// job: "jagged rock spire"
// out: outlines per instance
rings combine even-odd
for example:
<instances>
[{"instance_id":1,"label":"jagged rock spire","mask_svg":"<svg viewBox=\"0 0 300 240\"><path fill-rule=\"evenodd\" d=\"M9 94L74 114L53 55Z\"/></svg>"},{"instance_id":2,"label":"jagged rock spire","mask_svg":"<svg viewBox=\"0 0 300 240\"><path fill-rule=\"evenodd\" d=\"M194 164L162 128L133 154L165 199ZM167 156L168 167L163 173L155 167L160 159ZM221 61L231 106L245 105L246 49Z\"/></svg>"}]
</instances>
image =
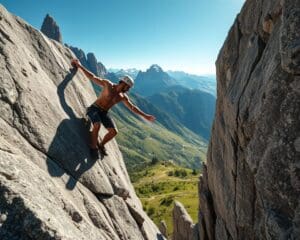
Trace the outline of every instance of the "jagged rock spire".
<instances>
[{"instance_id":1,"label":"jagged rock spire","mask_svg":"<svg viewBox=\"0 0 300 240\"><path fill-rule=\"evenodd\" d=\"M53 18L52 18L48 13L44 19L41 29L42 32L48 37L61 43L63 43L62 38L62 36L59 27Z\"/></svg>"}]
</instances>

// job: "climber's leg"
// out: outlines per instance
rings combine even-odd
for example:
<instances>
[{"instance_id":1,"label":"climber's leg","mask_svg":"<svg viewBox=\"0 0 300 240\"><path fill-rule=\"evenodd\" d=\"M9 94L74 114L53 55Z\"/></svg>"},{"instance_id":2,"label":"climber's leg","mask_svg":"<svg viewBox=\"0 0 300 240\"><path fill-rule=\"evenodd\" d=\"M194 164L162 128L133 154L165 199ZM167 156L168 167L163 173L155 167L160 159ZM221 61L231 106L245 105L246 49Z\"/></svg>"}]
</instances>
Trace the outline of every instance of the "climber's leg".
<instances>
[{"instance_id":1,"label":"climber's leg","mask_svg":"<svg viewBox=\"0 0 300 240\"><path fill-rule=\"evenodd\" d=\"M117 135L118 131L116 128L109 128L106 130L108 130L107 134L106 134L100 144L101 145L103 146L113 138Z\"/></svg>"},{"instance_id":2,"label":"climber's leg","mask_svg":"<svg viewBox=\"0 0 300 240\"><path fill-rule=\"evenodd\" d=\"M108 130L107 134L106 134L101 142L98 147L99 147L99 148L101 155L106 156L107 156L107 152L104 146L104 145L117 135L118 132L116 128L109 128L106 130Z\"/></svg>"},{"instance_id":3,"label":"climber's leg","mask_svg":"<svg viewBox=\"0 0 300 240\"><path fill-rule=\"evenodd\" d=\"M89 144L92 149L96 149L97 147L97 141L99 130L100 130L101 116L103 114L98 107L93 104L89 107L87 109L86 115L90 123L92 123L92 131L90 128L90 140Z\"/></svg>"},{"instance_id":4,"label":"climber's leg","mask_svg":"<svg viewBox=\"0 0 300 240\"><path fill-rule=\"evenodd\" d=\"M97 149L98 135L100 128L101 124L100 126L100 123L94 123L93 126L92 131L90 133L90 147L93 149Z\"/></svg>"}]
</instances>

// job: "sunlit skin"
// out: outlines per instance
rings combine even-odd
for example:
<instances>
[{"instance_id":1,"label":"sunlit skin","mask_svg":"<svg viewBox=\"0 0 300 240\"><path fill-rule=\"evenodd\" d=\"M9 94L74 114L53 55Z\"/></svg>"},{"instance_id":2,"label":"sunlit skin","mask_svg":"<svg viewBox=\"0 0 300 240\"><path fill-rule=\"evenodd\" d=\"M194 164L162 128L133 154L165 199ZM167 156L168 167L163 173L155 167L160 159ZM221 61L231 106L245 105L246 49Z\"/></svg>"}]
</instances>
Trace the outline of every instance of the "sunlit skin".
<instances>
[{"instance_id":1,"label":"sunlit skin","mask_svg":"<svg viewBox=\"0 0 300 240\"><path fill-rule=\"evenodd\" d=\"M124 82L120 81L117 85L113 83L107 79L103 79L99 77L97 77L92 73L86 69L81 65L77 59L72 60L72 65L82 70L84 74L96 84L102 87L102 90L95 102L98 106L107 111L113 106L118 103L122 102L133 112L141 116L152 123L155 119L155 117L151 115L145 113L132 103L126 93L130 88L130 86ZM93 129L91 133L91 137L90 148L97 148L98 135L100 128L100 123L93 123ZM118 131L114 128L107 128L107 134L103 138L100 144L104 146L108 142L117 135Z\"/></svg>"}]
</instances>

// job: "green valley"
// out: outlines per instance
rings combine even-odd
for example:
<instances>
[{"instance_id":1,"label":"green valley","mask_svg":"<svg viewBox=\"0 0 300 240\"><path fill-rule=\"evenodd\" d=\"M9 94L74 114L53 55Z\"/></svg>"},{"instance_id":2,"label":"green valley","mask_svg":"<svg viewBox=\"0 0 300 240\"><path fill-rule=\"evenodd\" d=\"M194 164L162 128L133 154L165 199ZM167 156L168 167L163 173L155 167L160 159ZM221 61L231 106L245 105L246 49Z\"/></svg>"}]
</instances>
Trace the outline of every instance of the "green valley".
<instances>
[{"instance_id":1,"label":"green valley","mask_svg":"<svg viewBox=\"0 0 300 240\"><path fill-rule=\"evenodd\" d=\"M131 173L131 179L138 195L142 202L144 209L153 221L158 225L161 220L165 221L167 225L168 235L172 233L173 228L172 223L172 212L174 200L180 201L185 207L195 223L197 221L198 201L198 192L197 187L198 185L199 171L183 168L168 162L159 162L145 168L145 169L136 173Z\"/></svg>"},{"instance_id":2,"label":"green valley","mask_svg":"<svg viewBox=\"0 0 300 240\"><path fill-rule=\"evenodd\" d=\"M116 106L112 113L119 129L119 133L116 138L123 154L128 171L131 172L145 167L145 164L149 164L153 158L157 158L160 161L171 161L185 167L200 169L201 163L205 158L207 143L195 134L188 130L182 127L182 131L186 134L181 136L167 129L161 123L149 123L129 113L126 113L127 110L122 106Z\"/></svg>"},{"instance_id":3,"label":"green valley","mask_svg":"<svg viewBox=\"0 0 300 240\"><path fill-rule=\"evenodd\" d=\"M153 114L157 119L156 123L151 123L144 120L131 112L121 103L113 107L111 113L116 122L119 132L116 138L124 158L129 173L142 169L151 162L154 157L160 161L170 161L184 167L199 169L206 156L207 144L206 140L202 138L188 129L176 120L157 108L147 100L135 94L131 94L130 97L132 101L144 111ZM96 92L98 93L100 89L95 85Z\"/></svg>"}]
</instances>

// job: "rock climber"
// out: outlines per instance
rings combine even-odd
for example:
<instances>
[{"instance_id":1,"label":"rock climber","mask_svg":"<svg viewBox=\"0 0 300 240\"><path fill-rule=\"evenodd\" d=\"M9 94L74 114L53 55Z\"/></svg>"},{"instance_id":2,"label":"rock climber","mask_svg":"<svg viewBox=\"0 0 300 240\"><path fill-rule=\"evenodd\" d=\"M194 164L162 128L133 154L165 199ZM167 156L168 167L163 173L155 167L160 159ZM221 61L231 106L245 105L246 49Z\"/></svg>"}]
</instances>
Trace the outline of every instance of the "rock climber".
<instances>
[{"instance_id":1,"label":"rock climber","mask_svg":"<svg viewBox=\"0 0 300 240\"><path fill-rule=\"evenodd\" d=\"M126 75L120 79L119 83L115 84L108 80L96 76L81 65L78 59L73 59L71 63L75 68L81 69L86 76L96 84L103 88L95 102L90 106L87 109L86 115L88 119L92 124L93 127L90 133L90 154L93 159L99 159L99 151L102 156L107 156L105 144L115 137L118 132L116 125L114 121L111 117L108 112L111 107L120 102L122 102L133 112L141 116L147 120L153 122L155 119L155 117L151 115L145 113L132 103L126 93L134 85L134 80L130 76ZM99 144L98 142L98 134L100 129L101 123L108 131Z\"/></svg>"}]
</instances>

